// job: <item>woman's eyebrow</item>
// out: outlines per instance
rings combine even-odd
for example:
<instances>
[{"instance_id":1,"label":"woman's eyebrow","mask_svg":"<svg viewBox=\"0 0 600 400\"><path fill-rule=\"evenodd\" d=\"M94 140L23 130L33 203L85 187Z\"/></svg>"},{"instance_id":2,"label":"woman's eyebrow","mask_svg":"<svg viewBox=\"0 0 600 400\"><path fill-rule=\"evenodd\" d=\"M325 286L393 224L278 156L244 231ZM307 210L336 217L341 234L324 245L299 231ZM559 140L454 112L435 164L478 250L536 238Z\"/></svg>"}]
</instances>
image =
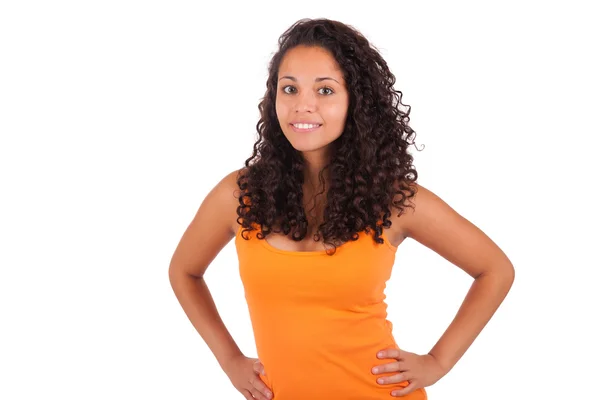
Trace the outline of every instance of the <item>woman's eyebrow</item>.
<instances>
[{"instance_id":1,"label":"woman's eyebrow","mask_svg":"<svg viewBox=\"0 0 600 400\"><path fill-rule=\"evenodd\" d=\"M326 80L332 80L338 83L339 85L339 82L333 78L329 77L317 77L316 79L315 77L315 82L320 82ZM285 79L286 78L291 80L295 82L297 82L297 80L295 77L285 75L287 76L282 76L279 80Z\"/></svg>"}]
</instances>

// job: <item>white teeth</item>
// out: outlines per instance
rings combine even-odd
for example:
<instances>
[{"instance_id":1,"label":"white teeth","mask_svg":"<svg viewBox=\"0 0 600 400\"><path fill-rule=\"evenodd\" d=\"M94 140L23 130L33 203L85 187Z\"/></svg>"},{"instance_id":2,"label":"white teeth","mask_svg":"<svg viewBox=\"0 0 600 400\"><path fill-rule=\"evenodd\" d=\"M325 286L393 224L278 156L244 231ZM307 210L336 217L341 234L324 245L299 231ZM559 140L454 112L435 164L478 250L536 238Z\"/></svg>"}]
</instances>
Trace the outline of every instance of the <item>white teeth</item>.
<instances>
[{"instance_id":1,"label":"white teeth","mask_svg":"<svg viewBox=\"0 0 600 400\"><path fill-rule=\"evenodd\" d=\"M315 128L320 126L319 124L313 125L315 124L293 124L294 127L301 129L310 129Z\"/></svg>"}]
</instances>

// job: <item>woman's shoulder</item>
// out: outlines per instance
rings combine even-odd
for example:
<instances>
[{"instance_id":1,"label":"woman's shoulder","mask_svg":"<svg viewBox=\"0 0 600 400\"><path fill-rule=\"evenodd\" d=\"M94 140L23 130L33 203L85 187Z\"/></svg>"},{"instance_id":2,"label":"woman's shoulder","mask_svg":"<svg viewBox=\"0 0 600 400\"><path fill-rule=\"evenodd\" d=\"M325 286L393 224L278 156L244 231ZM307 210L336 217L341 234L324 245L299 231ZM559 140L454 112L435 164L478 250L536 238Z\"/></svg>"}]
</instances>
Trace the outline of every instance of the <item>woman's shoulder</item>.
<instances>
[{"instance_id":1,"label":"woman's shoulder","mask_svg":"<svg viewBox=\"0 0 600 400\"><path fill-rule=\"evenodd\" d=\"M220 178L216 184L214 184L202 202L200 210L204 210L204 213L211 215L213 219L218 218L221 224L225 224L228 228L230 234L234 235L237 233L239 225L237 222L238 215L236 210L239 205L240 189L238 183L238 179L243 169L238 169L227 173Z\"/></svg>"},{"instance_id":2,"label":"woman's shoulder","mask_svg":"<svg viewBox=\"0 0 600 400\"><path fill-rule=\"evenodd\" d=\"M394 187L395 193L392 199L393 204L389 206L392 212L391 219L392 225L388 234L392 242L402 242L407 236L407 220L414 211L416 206L415 201L418 193L424 188L416 182L396 181ZM397 205L401 205L402 210L400 214Z\"/></svg>"},{"instance_id":3,"label":"woman's shoulder","mask_svg":"<svg viewBox=\"0 0 600 400\"><path fill-rule=\"evenodd\" d=\"M245 169L243 168L229 172L223 176L213 189L218 200L220 210L218 211L225 215L230 216L229 220L230 220L231 231L235 234L239 227L237 220L238 216L237 209L240 204L239 199L241 192L238 183L238 179Z\"/></svg>"},{"instance_id":4,"label":"woman's shoulder","mask_svg":"<svg viewBox=\"0 0 600 400\"><path fill-rule=\"evenodd\" d=\"M238 171L232 171L221 178L211 189L202 201L193 218L186 229L172 257L170 269L182 271L190 275L200 277L204 274L210 262L235 235L237 231L237 207L239 203L237 192L237 177Z\"/></svg>"},{"instance_id":5,"label":"woman's shoulder","mask_svg":"<svg viewBox=\"0 0 600 400\"><path fill-rule=\"evenodd\" d=\"M227 173L219 182L217 185L226 189L235 189L239 190L239 187L237 183L239 177L245 170L245 168L240 168Z\"/></svg>"}]
</instances>

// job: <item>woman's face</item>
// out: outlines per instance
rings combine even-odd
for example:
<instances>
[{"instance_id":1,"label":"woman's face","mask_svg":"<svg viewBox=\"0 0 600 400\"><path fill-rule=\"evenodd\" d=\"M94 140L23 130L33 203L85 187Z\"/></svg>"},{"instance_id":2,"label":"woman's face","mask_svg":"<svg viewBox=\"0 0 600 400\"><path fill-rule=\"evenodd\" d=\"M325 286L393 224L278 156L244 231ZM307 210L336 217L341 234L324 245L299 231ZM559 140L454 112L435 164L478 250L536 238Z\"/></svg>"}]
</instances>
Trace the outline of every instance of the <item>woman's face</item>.
<instances>
[{"instance_id":1,"label":"woman's face","mask_svg":"<svg viewBox=\"0 0 600 400\"><path fill-rule=\"evenodd\" d=\"M276 101L276 111L279 123L284 134L292 146L300 152L321 153L325 156L328 146L342 134L345 124L348 108L349 98L342 72L335 60L327 50L317 47L298 46L289 50L285 55L279 68Z\"/></svg>"}]
</instances>

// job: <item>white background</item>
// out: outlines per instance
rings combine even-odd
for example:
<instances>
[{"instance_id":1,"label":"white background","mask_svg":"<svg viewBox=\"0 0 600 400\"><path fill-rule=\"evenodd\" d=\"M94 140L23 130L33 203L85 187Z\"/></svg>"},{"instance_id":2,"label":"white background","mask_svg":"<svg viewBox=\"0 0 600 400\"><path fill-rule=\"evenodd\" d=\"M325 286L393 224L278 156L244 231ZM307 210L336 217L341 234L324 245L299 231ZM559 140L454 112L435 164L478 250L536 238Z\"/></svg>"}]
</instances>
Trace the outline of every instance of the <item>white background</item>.
<instances>
[{"instance_id":1,"label":"white background","mask_svg":"<svg viewBox=\"0 0 600 400\"><path fill-rule=\"evenodd\" d=\"M598 285L598 164L599 107L598 16L586 2L361 2L356 5L320 1L220 3L208 4L191 1L3 1L0 5L0 270L0 399L241 399L180 307L168 282L168 265L176 245L205 195L224 175L242 166L254 143L259 101L264 94L268 63L280 34L299 18L329 17L355 26L378 48L386 59L411 110L411 122L420 152L411 147L421 183L482 229L508 254L516 269L516 281L505 302L471 348L448 375L428 390L430 399L597 399L599 294ZM397 342L407 351L427 352L450 323L472 281L466 274L426 248L411 240L400 246L393 274L386 292ZM247 356L256 355L232 241L207 270L207 281L226 325Z\"/></svg>"}]
</instances>

